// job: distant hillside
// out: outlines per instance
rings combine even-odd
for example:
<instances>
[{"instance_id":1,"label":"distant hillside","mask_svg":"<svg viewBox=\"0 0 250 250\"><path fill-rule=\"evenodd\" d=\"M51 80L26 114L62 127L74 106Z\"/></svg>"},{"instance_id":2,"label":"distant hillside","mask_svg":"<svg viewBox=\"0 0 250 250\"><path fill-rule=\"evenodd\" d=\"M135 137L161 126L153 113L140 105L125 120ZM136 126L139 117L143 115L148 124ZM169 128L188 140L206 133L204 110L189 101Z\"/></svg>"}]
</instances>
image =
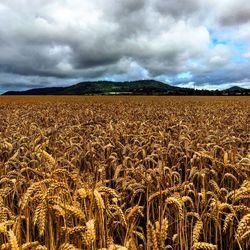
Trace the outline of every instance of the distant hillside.
<instances>
[{"instance_id":1,"label":"distant hillside","mask_svg":"<svg viewBox=\"0 0 250 250\"><path fill-rule=\"evenodd\" d=\"M247 89L237 86L233 86L225 90L224 91L224 92L233 93L243 93L247 91L249 91L249 89Z\"/></svg>"},{"instance_id":2,"label":"distant hillside","mask_svg":"<svg viewBox=\"0 0 250 250\"><path fill-rule=\"evenodd\" d=\"M63 94L73 94L71 95L78 94L82 95L87 94L121 94L125 93L130 94L150 93L152 94L154 93L167 92L171 90L177 89L177 87L174 87L157 81L151 80L144 80L142 81L120 82L103 81L93 82L82 82L75 85L69 87L63 90Z\"/></svg>"},{"instance_id":3,"label":"distant hillside","mask_svg":"<svg viewBox=\"0 0 250 250\"><path fill-rule=\"evenodd\" d=\"M246 89L238 86L233 86L225 90L228 91L243 91Z\"/></svg>"},{"instance_id":4,"label":"distant hillside","mask_svg":"<svg viewBox=\"0 0 250 250\"><path fill-rule=\"evenodd\" d=\"M3 95L56 95L61 91L65 89L62 87L51 87L49 88L37 88L24 91L9 91L4 93Z\"/></svg>"},{"instance_id":5,"label":"distant hillside","mask_svg":"<svg viewBox=\"0 0 250 250\"><path fill-rule=\"evenodd\" d=\"M158 81L152 80L141 80L137 81L118 82L106 81L102 81L82 82L71 86L65 87L60 87L40 88L32 89L24 91L10 91L3 94L4 95L240 95L250 95L250 90L237 87L233 87L226 90L220 91L199 90L195 89L186 88L182 88L163 83Z\"/></svg>"},{"instance_id":6,"label":"distant hillside","mask_svg":"<svg viewBox=\"0 0 250 250\"><path fill-rule=\"evenodd\" d=\"M140 81L114 82L110 81L103 81L83 82L67 87L42 88L31 89L24 91L10 91L3 94L6 95L86 95L101 94L105 95L126 94L158 94L162 93L163 94L167 94L181 90L181 88L162 83L158 81L152 80L142 80Z\"/></svg>"}]
</instances>

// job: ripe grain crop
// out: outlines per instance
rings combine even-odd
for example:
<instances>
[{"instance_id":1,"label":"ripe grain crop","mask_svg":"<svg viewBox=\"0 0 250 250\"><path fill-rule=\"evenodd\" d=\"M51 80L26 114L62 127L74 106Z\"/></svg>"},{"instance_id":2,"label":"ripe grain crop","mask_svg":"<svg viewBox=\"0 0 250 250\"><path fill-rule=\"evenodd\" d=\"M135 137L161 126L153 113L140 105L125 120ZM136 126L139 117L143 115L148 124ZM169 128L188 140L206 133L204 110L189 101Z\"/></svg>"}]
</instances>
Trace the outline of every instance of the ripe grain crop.
<instances>
[{"instance_id":1,"label":"ripe grain crop","mask_svg":"<svg viewBox=\"0 0 250 250\"><path fill-rule=\"evenodd\" d=\"M250 249L250 97L244 97L72 97L0 97L0 248L16 250L63 250L86 249L128 250L144 249L148 250L173 249L185 250L190 249Z\"/></svg>"}]
</instances>

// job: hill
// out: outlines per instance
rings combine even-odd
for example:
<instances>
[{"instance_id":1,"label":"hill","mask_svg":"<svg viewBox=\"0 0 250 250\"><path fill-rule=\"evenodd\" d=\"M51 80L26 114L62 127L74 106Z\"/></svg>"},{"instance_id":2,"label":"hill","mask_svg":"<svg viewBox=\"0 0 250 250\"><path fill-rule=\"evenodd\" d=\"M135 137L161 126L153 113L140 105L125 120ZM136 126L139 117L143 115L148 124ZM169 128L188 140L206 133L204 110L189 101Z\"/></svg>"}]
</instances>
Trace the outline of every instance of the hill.
<instances>
[{"instance_id":1,"label":"hill","mask_svg":"<svg viewBox=\"0 0 250 250\"><path fill-rule=\"evenodd\" d=\"M111 81L103 81L81 82L77 84L66 87L59 87L39 88L31 89L24 91L8 91L2 95L250 95L250 90L248 89L240 88L235 86L226 90L220 91L199 90L195 89L178 87L163 83L158 81L152 80L140 80L138 81L115 82Z\"/></svg>"},{"instance_id":2,"label":"hill","mask_svg":"<svg viewBox=\"0 0 250 250\"><path fill-rule=\"evenodd\" d=\"M175 92L181 90L182 88L175 87L158 81L152 80L142 80L140 81L114 82L110 81L101 81L83 82L67 87L42 88L37 88L24 91L10 91L3 94L5 95L88 95L101 94L105 95L124 94L167 94Z\"/></svg>"},{"instance_id":3,"label":"hill","mask_svg":"<svg viewBox=\"0 0 250 250\"><path fill-rule=\"evenodd\" d=\"M223 93L225 93L231 95L249 95L250 93L250 89L243 88L238 86L233 86L223 91Z\"/></svg>"}]
</instances>

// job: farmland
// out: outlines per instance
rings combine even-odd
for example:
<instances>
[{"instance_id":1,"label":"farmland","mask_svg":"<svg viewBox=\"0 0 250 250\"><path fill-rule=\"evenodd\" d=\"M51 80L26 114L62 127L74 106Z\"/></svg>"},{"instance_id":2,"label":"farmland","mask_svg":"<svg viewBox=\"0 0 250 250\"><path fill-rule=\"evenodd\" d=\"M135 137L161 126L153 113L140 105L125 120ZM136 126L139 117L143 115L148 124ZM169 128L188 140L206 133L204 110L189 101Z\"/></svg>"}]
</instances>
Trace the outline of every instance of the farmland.
<instances>
[{"instance_id":1,"label":"farmland","mask_svg":"<svg viewBox=\"0 0 250 250\"><path fill-rule=\"evenodd\" d=\"M50 96L46 97L5 96L0 98L0 249L64 250L85 249L129 250L144 249L149 250L172 249L176 250L199 249L250 249L250 97L244 97L125 97Z\"/></svg>"}]
</instances>

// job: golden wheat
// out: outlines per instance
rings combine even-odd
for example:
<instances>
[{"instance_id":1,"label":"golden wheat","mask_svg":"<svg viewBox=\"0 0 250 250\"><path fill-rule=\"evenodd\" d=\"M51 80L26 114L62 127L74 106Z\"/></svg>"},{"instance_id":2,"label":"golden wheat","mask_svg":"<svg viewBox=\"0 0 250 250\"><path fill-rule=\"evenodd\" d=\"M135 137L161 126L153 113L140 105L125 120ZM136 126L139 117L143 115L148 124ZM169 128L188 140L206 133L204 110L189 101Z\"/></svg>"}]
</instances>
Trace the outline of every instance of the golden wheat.
<instances>
[{"instance_id":1,"label":"golden wheat","mask_svg":"<svg viewBox=\"0 0 250 250\"><path fill-rule=\"evenodd\" d=\"M249 109L250 101L249 97L120 97L16 97L0 97L0 249L45 250L68 250L75 249L92 250L101 249L114 250L121 249L138 250L171 249L175 250L208 249L236 250L250 249L250 146L249 142L250 124Z\"/></svg>"}]
</instances>

